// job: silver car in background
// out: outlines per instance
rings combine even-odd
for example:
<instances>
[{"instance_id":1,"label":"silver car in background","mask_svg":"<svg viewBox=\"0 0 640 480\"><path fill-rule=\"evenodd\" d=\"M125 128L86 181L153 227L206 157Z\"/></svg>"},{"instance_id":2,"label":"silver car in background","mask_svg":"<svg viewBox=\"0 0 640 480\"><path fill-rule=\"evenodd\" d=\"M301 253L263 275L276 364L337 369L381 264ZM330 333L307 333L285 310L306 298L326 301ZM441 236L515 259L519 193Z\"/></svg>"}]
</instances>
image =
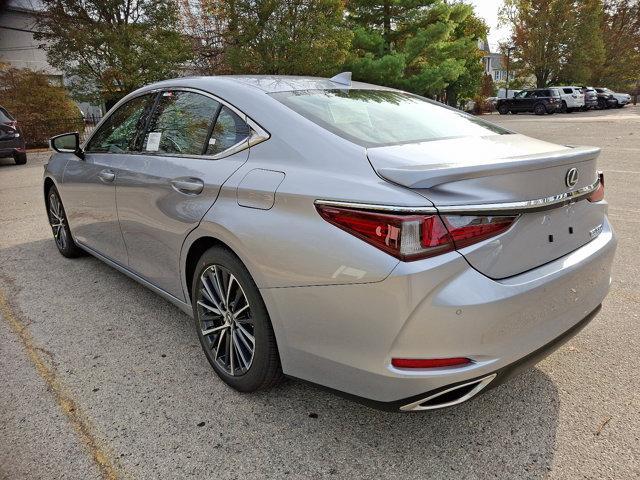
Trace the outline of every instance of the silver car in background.
<instances>
[{"instance_id":1,"label":"silver car in background","mask_svg":"<svg viewBox=\"0 0 640 480\"><path fill-rule=\"evenodd\" d=\"M595 316L609 289L616 239L607 217L603 178L596 168L597 148L560 146L520 135L414 95L388 88L354 82L343 73L333 79L267 76L186 77L146 86L125 97L109 113L83 146L75 134L60 135L50 142L55 151L43 173L45 202L57 247L68 258L86 251L145 285L192 316L206 357L222 380L239 391L251 391L272 386L286 375L316 383L380 408L407 411L436 409L460 403L495 385L554 350Z\"/></svg>"}]
</instances>

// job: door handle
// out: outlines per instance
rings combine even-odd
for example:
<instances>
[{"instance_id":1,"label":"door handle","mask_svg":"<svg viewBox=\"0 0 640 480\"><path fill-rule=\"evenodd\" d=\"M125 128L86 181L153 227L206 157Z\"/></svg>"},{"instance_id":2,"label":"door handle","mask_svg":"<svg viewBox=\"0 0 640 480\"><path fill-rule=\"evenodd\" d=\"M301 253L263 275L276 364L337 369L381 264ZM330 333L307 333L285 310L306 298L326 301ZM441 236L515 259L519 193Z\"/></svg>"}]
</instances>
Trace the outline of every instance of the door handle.
<instances>
[{"instance_id":1,"label":"door handle","mask_svg":"<svg viewBox=\"0 0 640 480\"><path fill-rule=\"evenodd\" d=\"M109 169L104 169L106 170L103 170L98 173L98 177L105 183L109 182L113 182L116 176L116 175L114 171Z\"/></svg>"},{"instance_id":2,"label":"door handle","mask_svg":"<svg viewBox=\"0 0 640 480\"><path fill-rule=\"evenodd\" d=\"M196 178L178 178L170 181L172 188L180 193L191 195L196 195L200 194L203 190L204 186L204 182L200 179Z\"/></svg>"}]
</instances>

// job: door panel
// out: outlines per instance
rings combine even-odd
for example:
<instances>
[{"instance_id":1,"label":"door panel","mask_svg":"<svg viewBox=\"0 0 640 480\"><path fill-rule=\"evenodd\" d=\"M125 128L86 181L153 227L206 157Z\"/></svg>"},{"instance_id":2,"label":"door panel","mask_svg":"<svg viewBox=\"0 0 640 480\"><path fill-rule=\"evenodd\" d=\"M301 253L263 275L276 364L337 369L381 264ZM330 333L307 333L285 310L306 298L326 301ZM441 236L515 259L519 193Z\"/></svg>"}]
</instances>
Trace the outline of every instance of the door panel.
<instances>
[{"instance_id":1,"label":"door panel","mask_svg":"<svg viewBox=\"0 0 640 480\"><path fill-rule=\"evenodd\" d=\"M202 158L187 158L151 155L137 155L129 157L127 165L122 167L117 178L117 195L119 219L129 256L129 268L150 282L178 298L184 300L181 282L179 260L183 242L188 233L196 227L204 215L216 200L221 186L248 158L248 149L234 155L218 160ZM197 181L202 181L203 187L200 193L195 193ZM194 185L194 191L189 193L189 184ZM183 191L179 190L181 186L187 188Z\"/></svg>"},{"instance_id":2,"label":"door panel","mask_svg":"<svg viewBox=\"0 0 640 480\"><path fill-rule=\"evenodd\" d=\"M243 119L213 98L196 92L176 89L160 93L149 119L140 148L142 153L130 156L121 168L116 184L119 220L128 254L129 268L153 284L180 299L184 299L179 262L183 242L188 233L197 226L204 215L215 201L222 185L248 158L249 127ZM246 148L234 154L238 146Z\"/></svg>"},{"instance_id":3,"label":"door panel","mask_svg":"<svg viewBox=\"0 0 640 480\"><path fill-rule=\"evenodd\" d=\"M127 254L120 229L116 207L115 177L117 177L118 167L122 162L124 156L115 154L87 153L84 160L77 158L70 160L65 168L61 193L65 209L74 238L79 242L97 251L112 260L123 265L127 265ZM113 180L109 180L109 173L113 174Z\"/></svg>"}]
</instances>

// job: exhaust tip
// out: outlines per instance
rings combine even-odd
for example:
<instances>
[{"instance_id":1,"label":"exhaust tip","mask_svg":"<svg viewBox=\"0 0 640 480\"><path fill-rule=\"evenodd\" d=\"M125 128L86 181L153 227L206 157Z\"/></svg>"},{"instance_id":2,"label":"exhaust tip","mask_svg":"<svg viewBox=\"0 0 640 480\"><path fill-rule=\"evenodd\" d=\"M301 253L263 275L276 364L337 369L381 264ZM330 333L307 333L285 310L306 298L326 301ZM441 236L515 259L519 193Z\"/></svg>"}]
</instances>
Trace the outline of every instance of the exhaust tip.
<instances>
[{"instance_id":1,"label":"exhaust tip","mask_svg":"<svg viewBox=\"0 0 640 480\"><path fill-rule=\"evenodd\" d=\"M494 373L485 377L452 387L409 404L400 407L400 411L416 411L433 410L453 406L466 401L474 397L498 376Z\"/></svg>"}]
</instances>

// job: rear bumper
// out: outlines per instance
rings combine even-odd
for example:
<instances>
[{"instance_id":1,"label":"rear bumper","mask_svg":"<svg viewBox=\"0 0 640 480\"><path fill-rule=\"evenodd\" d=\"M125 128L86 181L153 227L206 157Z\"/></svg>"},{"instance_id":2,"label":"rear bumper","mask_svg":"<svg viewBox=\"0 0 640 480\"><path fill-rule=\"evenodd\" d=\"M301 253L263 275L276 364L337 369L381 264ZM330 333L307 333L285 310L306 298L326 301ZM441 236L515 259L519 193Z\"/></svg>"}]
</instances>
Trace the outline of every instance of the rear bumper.
<instances>
[{"instance_id":1,"label":"rear bumper","mask_svg":"<svg viewBox=\"0 0 640 480\"><path fill-rule=\"evenodd\" d=\"M24 141L21 137L17 139L7 140L0 141L0 157L8 157L12 156L17 153L24 153L26 150Z\"/></svg>"},{"instance_id":2,"label":"rear bumper","mask_svg":"<svg viewBox=\"0 0 640 480\"><path fill-rule=\"evenodd\" d=\"M491 386L505 380L519 367L539 360L576 332L594 316L609 289L611 265L617 242L609 223L605 220L602 233L594 240L566 256L530 271L500 281L492 280L476 271L456 252L417 262L400 263L388 278L380 283L261 289L273 322L285 374L325 386L345 394L363 399L380 408L393 409L452 386L498 373ZM465 367L424 370L403 370L391 366L391 358L446 358L461 356L472 358L474 363Z\"/></svg>"}]
</instances>

